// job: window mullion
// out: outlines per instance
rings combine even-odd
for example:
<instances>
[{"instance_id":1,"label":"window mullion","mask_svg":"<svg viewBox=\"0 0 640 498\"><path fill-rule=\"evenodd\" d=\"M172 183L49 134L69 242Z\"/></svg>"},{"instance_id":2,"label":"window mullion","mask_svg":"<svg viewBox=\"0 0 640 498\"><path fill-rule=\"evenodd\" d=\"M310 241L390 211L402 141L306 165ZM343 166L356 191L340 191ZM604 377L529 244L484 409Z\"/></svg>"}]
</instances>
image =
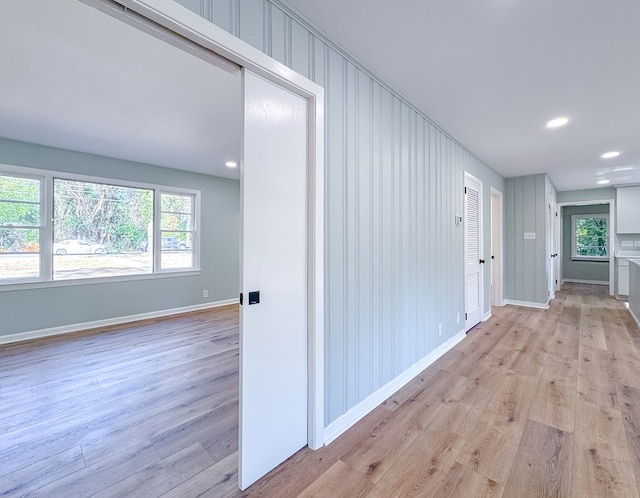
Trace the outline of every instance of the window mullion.
<instances>
[{"instance_id":1,"label":"window mullion","mask_svg":"<svg viewBox=\"0 0 640 498\"><path fill-rule=\"evenodd\" d=\"M41 280L53 280L53 262L52 258L53 224L53 177L48 175L42 180L41 199L41 216L40 239L40 255L41 269L40 276Z\"/></svg>"},{"instance_id":2,"label":"window mullion","mask_svg":"<svg viewBox=\"0 0 640 498\"><path fill-rule=\"evenodd\" d=\"M157 188L154 192L154 205L153 228L153 272L157 273L161 271L161 242L162 238L161 225L161 203L162 193Z\"/></svg>"}]
</instances>

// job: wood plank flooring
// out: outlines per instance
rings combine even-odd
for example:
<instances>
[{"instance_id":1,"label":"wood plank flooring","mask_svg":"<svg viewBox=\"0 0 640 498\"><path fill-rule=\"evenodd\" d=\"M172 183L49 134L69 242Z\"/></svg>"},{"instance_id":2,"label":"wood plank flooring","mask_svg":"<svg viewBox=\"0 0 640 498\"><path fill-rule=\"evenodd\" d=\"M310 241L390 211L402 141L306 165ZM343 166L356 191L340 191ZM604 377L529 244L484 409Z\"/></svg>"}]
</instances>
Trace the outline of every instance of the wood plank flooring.
<instances>
[{"instance_id":1,"label":"wood plank flooring","mask_svg":"<svg viewBox=\"0 0 640 498\"><path fill-rule=\"evenodd\" d=\"M607 296L607 286L568 284L551 303L549 311L510 306L493 309L494 316L471 331L464 340L331 445L316 452L304 449L243 493L237 492L232 496L421 497L532 497L637 497L640 486L640 331L623 304Z\"/></svg>"},{"instance_id":2,"label":"wood plank flooring","mask_svg":"<svg viewBox=\"0 0 640 498\"><path fill-rule=\"evenodd\" d=\"M60 337L0 347L0 496L130 497L362 497L418 496L423 497L639 497L640 484L640 331L623 304L606 295L606 286L566 285L546 311L516 307L494 308L494 316L471 331L458 345L330 445L317 451L303 449L243 493L237 489L237 432L238 354L237 307L228 307Z\"/></svg>"},{"instance_id":3,"label":"wood plank flooring","mask_svg":"<svg viewBox=\"0 0 640 498\"><path fill-rule=\"evenodd\" d=\"M135 323L0 347L0 496L77 497L122 497L197 496L197 487L190 483L190 478L207 476L207 489L217 496L225 496L236 491L238 424L238 306L228 306L218 309Z\"/></svg>"}]
</instances>

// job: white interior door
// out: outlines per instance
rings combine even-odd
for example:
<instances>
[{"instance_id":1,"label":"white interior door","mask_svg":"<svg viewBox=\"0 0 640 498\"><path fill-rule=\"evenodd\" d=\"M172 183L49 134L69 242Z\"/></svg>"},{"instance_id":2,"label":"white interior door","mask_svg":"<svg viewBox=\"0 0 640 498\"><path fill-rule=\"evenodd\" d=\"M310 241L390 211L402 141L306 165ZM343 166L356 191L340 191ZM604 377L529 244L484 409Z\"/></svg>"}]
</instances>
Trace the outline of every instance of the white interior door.
<instances>
[{"instance_id":1,"label":"white interior door","mask_svg":"<svg viewBox=\"0 0 640 498\"><path fill-rule=\"evenodd\" d=\"M240 315L240 411L239 437L239 484L243 490L307 444L307 270L306 257L307 223L306 212L307 132L307 100L244 69L243 73L244 91L244 142L241 178L241 290L243 298ZM260 291L259 303L252 304L249 296L251 291Z\"/></svg>"},{"instance_id":2,"label":"white interior door","mask_svg":"<svg viewBox=\"0 0 640 498\"><path fill-rule=\"evenodd\" d=\"M464 246L465 268L465 330L468 330L481 321L483 305L483 269L484 259L482 251L482 185L479 180L465 173L464 184L465 188L464 203Z\"/></svg>"}]
</instances>

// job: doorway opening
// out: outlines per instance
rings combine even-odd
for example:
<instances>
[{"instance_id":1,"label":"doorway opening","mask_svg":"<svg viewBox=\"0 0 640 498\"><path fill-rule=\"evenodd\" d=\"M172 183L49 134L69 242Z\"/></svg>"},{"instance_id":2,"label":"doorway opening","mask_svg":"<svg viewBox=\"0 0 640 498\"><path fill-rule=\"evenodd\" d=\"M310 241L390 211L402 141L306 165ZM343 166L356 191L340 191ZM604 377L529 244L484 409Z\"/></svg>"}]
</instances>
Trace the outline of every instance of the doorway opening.
<instances>
[{"instance_id":1,"label":"doorway opening","mask_svg":"<svg viewBox=\"0 0 640 498\"><path fill-rule=\"evenodd\" d=\"M503 230L503 194L492 186L491 191L491 306L504 306L503 291L503 240L502 236Z\"/></svg>"},{"instance_id":2,"label":"doorway opening","mask_svg":"<svg viewBox=\"0 0 640 498\"><path fill-rule=\"evenodd\" d=\"M36 135L47 137L50 142L41 145L105 157L119 153L118 160L133 162L213 176L225 176L214 172L218 164L224 169L224 162L235 158L219 158L203 148L199 164L194 155L188 157L176 155L172 164L162 162L171 155L161 145L174 145L177 152L194 152L198 147L189 139L208 134L208 144L218 141L225 128L233 128L238 124L238 135L242 135L246 112L246 101L241 105L244 88L240 86L240 72L251 73L301 100L306 112L303 122L305 149L299 166L305 176L301 192L296 192L305 202L299 211L303 216L302 235L303 245L298 256L302 261L304 318L300 327L306 345L301 354L307 370L305 409L298 414L306 431L304 441L312 450L324 445L324 349L323 344L324 322L324 209L323 172L324 158L323 89L176 3L159 0L59 0L48 6L58 17L82 7L88 16L94 18L98 15L117 25L131 27L145 38L127 46L116 35L97 44L118 46L120 50L109 59L110 74L119 76L114 84L107 84L99 78L99 67L107 65L98 47L88 48L88 40L97 41L101 32L78 20L77 25L83 27L87 41L65 40L64 48L70 55L64 76L72 84L75 77L94 77L78 91L70 90L73 85L55 84L60 80L43 77L45 67L56 65L29 61L31 68L38 67L40 80L71 98L63 113L54 108L45 121L41 115L31 123L5 128L30 130ZM174 109L176 118L185 115L184 110L199 117L208 100L199 102L181 98L195 94L201 95L202 82L176 58L169 63L158 53L133 53L159 41L228 73L237 74L237 113L233 126L225 122L219 127L207 121L194 130L177 119L167 122L150 119L134 128L130 124L137 116L151 110ZM123 127L113 126L116 119L112 112L99 113L92 116L96 127L102 127L94 137L83 134L88 128L71 121L89 108L82 100L94 90L97 101L115 97L128 103ZM172 280L174 294L185 298L175 307L204 306L200 299L210 297L211 286L184 292L184 279L196 280L206 276L212 265L203 268L197 265L187 274L155 281L161 286ZM175 75L191 75L160 98L154 98L156 89L163 81L150 79L140 68L147 58L154 59ZM136 172L134 166L117 170L123 175L143 176L143 166ZM261 305L266 308L272 294L264 286ZM201 240L202 252L214 250L210 238ZM208 210L207 215L215 215L212 205L202 202L202 210ZM47 130L34 130L37 122L50 124ZM268 386L275 392L285 390L285 385ZM261 323L266 332L278 325ZM27 141L29 137L8 136L9 139ZM69 14L64 22L73 24L75 17ZM45 100L50 103L65 102L52 97ZM241 288L244 295L259 289ZM243 363L244 368L256 368L250 361ZM143 81L134 79L133 74L148 78ZM87 65L78 60L88 54ZM238 137L238 150L246 137ZM29 20L37 14L37 10L24 18ZM215 94L218 87L212 86L208 90ZM167 305L156 313L174 308ZM36 80L25 76L25 83ZM128 65L118 66L126 58ZM239 171L247 174L241 163ZM66 132L68 142L61 141ZM149 296L140 292L141 299ZM26 34L33 30L23 29Z\"/></svg>"},{"instance_id":3,"label":"doorway opening","mask_svg":"<svg viewBox=\"0 0 640 498\"><path fill-rule=\"evenodd\" d=\"M559 286L564 282L571 282L609 285L609 295L615 295L616 280L615 275L614 238L615 230L614 203L613 199L583 202L566 202L558 204L559 215L558 230L559 235L558 239L559 247L557 260ZM598 228L591 225L603 223L605 227L605 240L595 243L588 241L597 241L600 237L592 230Z\"/></svg>"}]
</instances>

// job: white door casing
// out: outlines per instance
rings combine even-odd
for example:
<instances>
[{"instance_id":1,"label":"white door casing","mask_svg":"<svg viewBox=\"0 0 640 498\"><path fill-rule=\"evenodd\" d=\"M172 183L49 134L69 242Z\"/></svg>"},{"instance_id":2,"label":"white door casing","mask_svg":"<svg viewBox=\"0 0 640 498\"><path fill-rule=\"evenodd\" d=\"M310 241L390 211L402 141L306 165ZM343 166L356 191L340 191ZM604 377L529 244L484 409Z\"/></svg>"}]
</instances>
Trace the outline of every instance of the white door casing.
<instances>
[{"instance_id":1,"label":"white door casing","mask_svg":"<svg viewBox=\"0 0 640 498\"><path fill-rule=\"evenodd\" d=\"M549 270L548 278L549 300L555 298L555 292L557 289L557 278L559 262L558 231L558 219L557 206L554 201L549 204L549 223L548 227L549 247Z\"/></svg>"},{"instance_id":2,"label":"white door casing","mask_svg":"<svg viewBox=\"0 0 640 498\"><path fill-rule=\"evenodd\" d=\"M468 330L481 321L483 313L484 290L483 279L483 267L484 261L482 241L482 182L466 172L464 178L464 261L465 269L464 273L465 283L465 330Z\"/></svg>"},{"instance_id":3,"label":"white door casing","mask_svg":"<svg viewBox=\"0 0 640 498\"><path fill-rule=\"evenodd\" d=\"M560 230L560 209L556 203L553 207L554 209L553 218L553 222L554 244L553 251L556 255L554 263L553 282L554 283L553 290L555 296L555 292L560 290L560 266L562 261L561 256L562 251L560 246L562 241L562 233Z\"/></svg>"},{"instance_id":4,"label":"white door casing","mask_svg":"<svg viewBox=\"0 0 640 498\"><path fill-rule=\"evenodd\" d=\"M307 444L307 253L306 249L307 219L306 203L307 161L307 100L247 70L243 70L244 102L244 138L241 180L241 289L243 296L240 319L240 426L239 469L240 488L244 489ZM260 291L260 302L252 305L248 296L250 291Z\"/></svg>"},{"instance_id":5,"label":"white door casing","mask_svg":"<svg viewBox=\"0 0 640 498\"><path fill-rule=\"evenodd\" d=\"M502 263L503 254L502 247L502 192L491 188L491 302L492 306L503 306Z\"/></svg>"}]
</instances>

